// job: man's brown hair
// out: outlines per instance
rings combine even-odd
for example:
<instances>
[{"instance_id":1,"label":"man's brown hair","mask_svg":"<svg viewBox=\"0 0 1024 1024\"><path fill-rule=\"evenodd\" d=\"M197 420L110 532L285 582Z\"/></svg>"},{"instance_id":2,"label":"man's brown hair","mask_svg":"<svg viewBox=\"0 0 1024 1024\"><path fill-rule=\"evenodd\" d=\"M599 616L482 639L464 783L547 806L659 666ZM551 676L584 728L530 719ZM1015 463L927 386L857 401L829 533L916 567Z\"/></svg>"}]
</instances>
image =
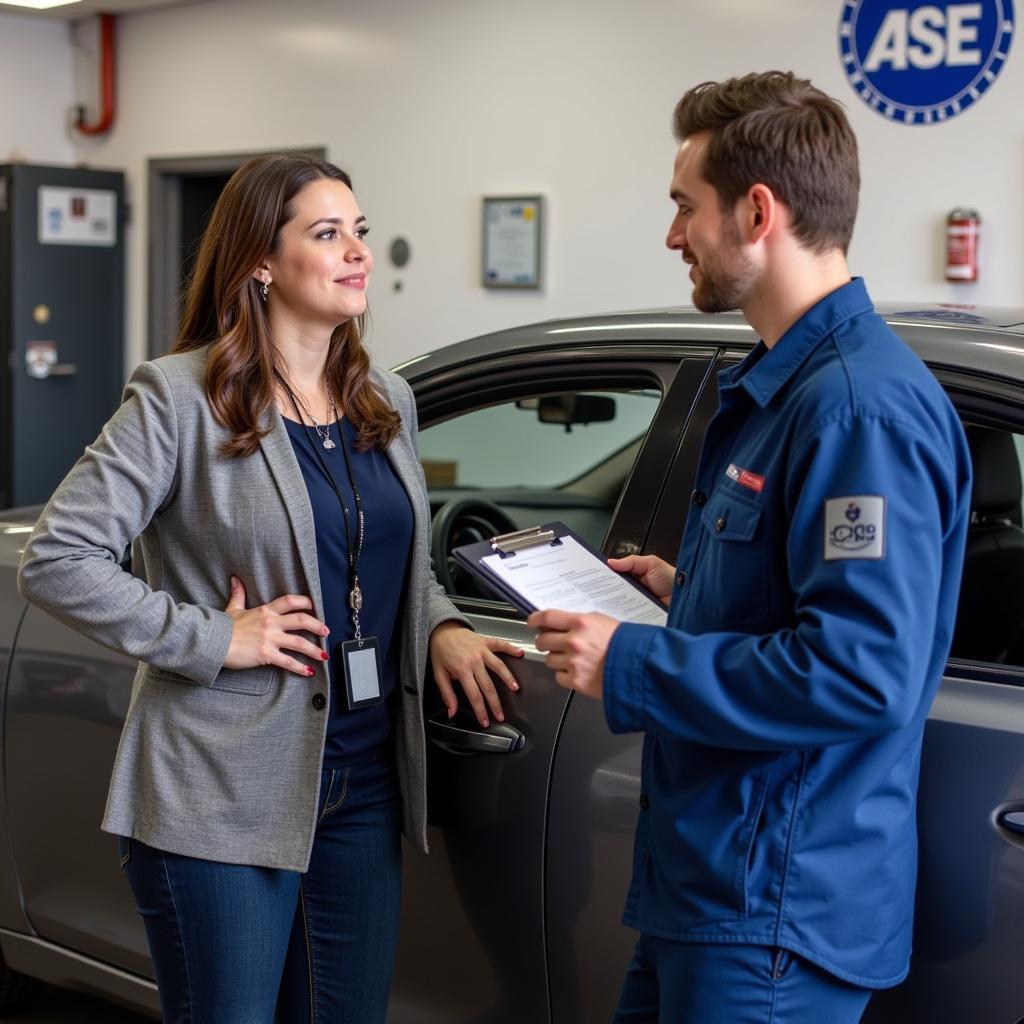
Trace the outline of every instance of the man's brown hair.
<instances>
[{"instance_id":1,"label":"man's brown hair","mask_svg":"<svg viewBox=\"0 0 1024 1024\"><path fill-rule=\"evenodd\" d=\"M847 252L856 216L860 181L856 139L840 103L791 72L768 71L716 82L705 82L689 90L677 104L673 120L674 134L678 142L703 131L711 133L702 168L702 177L716 189L723 209L730 211L755 183L765 184L792 212L794 235L805 248L820 254L836 247Z\"/></svg>"}]
</instances>

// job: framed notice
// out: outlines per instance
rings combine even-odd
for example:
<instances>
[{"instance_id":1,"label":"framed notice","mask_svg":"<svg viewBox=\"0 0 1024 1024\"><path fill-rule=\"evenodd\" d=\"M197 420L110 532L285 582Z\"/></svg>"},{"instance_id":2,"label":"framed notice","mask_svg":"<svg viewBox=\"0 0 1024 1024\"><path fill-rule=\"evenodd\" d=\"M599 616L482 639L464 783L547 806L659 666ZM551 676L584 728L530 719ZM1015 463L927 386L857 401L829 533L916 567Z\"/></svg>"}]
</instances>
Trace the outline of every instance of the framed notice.
<instances>
[{"instance_id":1,"label":"framed notice","mask_svg":"<svg viewBox=\"0 0 1024 1024\"><path fill-rule=\"evenodd\" d=\"M539 195L505 197L483 197L483 229L482 284L490 288L540 289L541 283L543 212L543 197Z\"/></svg>"},{"instance_id":2,"label":"framed notice","mask_svg":"<svg viewBox=\"0 0 1024 1024\"><path fill-rule=\"evenodd\" d=\"M102 190L86 188L77 189L58 187L40 186L38 190L38 241L43 244L54 244L96 246L114 246L116 242L117 223L116 216L116 193L112 190Z\"/></svg>"}]
</instances>

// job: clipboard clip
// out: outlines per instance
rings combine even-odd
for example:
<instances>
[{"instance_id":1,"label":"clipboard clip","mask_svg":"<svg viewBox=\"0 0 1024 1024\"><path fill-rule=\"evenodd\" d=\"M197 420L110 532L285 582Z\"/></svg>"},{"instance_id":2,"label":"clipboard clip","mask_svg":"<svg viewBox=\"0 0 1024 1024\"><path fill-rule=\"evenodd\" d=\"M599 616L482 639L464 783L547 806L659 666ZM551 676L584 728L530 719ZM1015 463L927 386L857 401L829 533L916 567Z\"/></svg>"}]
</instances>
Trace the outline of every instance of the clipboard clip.
<instances>
[{"instance_id":1,"label":"clipboard clip","mask_svg":"<svg viewBox=\"0 0 1024 1024\"><path fill-rule=\"evenodd\" d=\"M518 550L548 542L554 544L560 543L553 530L537 526L500 535L490 538L491 549L503 557L513 554Z\"/></svg>"}]
</instances>

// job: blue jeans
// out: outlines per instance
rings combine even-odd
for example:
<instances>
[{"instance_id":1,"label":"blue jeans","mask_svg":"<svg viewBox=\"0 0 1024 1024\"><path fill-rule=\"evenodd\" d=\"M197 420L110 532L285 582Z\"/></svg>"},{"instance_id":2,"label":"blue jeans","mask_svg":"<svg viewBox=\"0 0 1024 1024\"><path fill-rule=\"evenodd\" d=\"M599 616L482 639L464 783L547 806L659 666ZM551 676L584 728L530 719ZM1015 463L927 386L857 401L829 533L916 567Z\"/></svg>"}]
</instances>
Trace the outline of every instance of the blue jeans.
<instances>
[{"instance_id":1,"label":"blue jeans","mask_svg":"<svg viewBox=\"0 0 1024 1024\"><path fill-rule=\"evenodd\" d=\"M855 1024L860 1021L872 992L845 982L800 957L780 948L745 945L683 943L641 934L629 966L613 1024Z\"/></svg>"},{"instance_id":2,"label":"blue jeans","mask_svg":"<svg viewBox=\"0 0 1024 1024\"><path fill-rule=\"evenodd\" d=\"M164 1024L384 1024L397 942L401 877L400 850L401 809L393 753L348 768L323 770L316 834L308 873L214 862L163 852L133 839L119 839L122 861L145 926L155 968Z\"/></svg>"}]
</instances>

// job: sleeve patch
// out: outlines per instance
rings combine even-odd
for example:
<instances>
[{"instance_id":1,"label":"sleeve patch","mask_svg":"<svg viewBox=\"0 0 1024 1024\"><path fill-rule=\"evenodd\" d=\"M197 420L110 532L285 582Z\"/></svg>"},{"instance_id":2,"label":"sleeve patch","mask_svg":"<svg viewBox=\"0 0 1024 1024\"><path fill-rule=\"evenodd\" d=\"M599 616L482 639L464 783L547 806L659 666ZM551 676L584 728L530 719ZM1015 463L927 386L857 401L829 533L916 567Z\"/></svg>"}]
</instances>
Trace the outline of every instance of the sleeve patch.
<instances>
[{"instance_id":1,"label":"sleeve patch","mask_svg":"<svg viewBox=\"0 0 1024 1024\"><path fill-rule=\"evenodd\" d=\"M885 498L875 495L859 495L827 499L824 504L824 560L868 559L877 560L884 558Z\"/></svg>"}]
</instances>

